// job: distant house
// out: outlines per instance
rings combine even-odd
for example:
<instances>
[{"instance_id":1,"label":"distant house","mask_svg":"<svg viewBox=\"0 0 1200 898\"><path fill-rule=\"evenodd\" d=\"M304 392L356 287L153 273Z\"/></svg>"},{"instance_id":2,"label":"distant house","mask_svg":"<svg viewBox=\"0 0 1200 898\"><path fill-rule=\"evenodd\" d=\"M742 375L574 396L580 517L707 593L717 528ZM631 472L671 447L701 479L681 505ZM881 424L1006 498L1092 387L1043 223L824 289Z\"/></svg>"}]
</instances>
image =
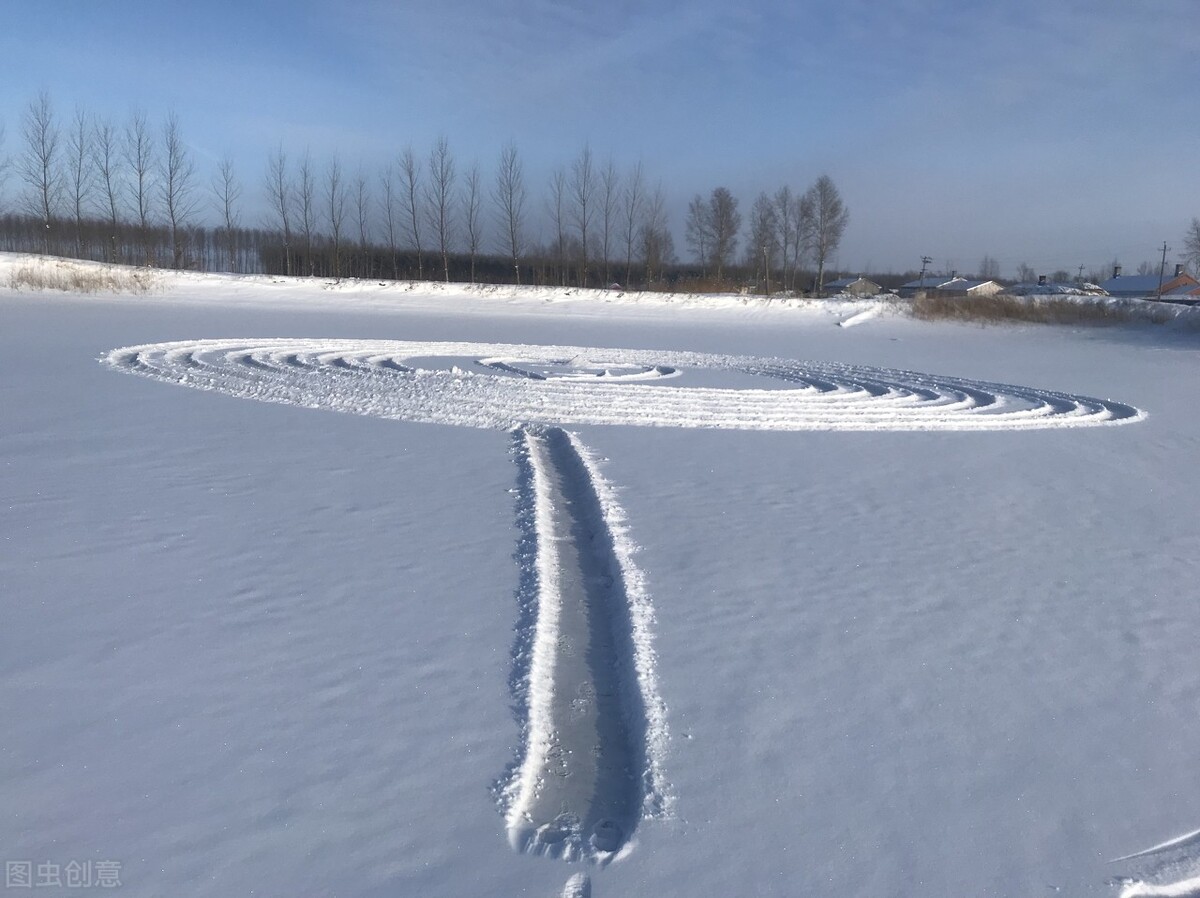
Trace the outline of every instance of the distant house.
<instances>
[{"instance_id":1,"label":"distant house","mask_svg":"<svg viewBox=\"0 0 1200 898\"><path fill-rule=\"evenodd\" d=\"M1160 278L1159 274L1137 275L1122 275L1120 266L1114 266L1113 277L1099 285L1113 297L1134 297L1155 298L1159 296L1161 283L1161 298L1177 301L1200 300L1200 281L1185 272L1183 265L1175 265L1174 274L1166 273Z\"/></svg>"},{"instance_id":2,"label":"distant house","mask_svg":"<svg viewBox=\"0 0 1200 898\"><path fill-rule=\"evenodd\" d=\"M959 280L955 271L949 275L927 273L922 278L902 284L897 290L901 297L910 298L918 292L931 290L953 280Z\"/></svg>"},{"instance_id":3,"label":"distant house","mask_svg":"<svg viewBox=\"0 0 1200 898\"><path fill-rule=\"evenodd\" d=\"M825 284L825 291L830 294L848 294L861 297L868 296L874 296L884 292L882 286L870 280L860 276L842 278Z\"/></svg>"},{"instance_id":4,"label":"distant house","mask_svg":"<svg viewBox=\"0 0 1200 898\"><path fill-rule=\"evenodd\" d=\"M1014 296L1080 295L1103 296L1108 295L1100 286L1092 283L1081 281L1069 283L1063 282L1050 282L1046 275L1039 276L1037 283L1029 282L1019 283L1006 288L1004 292Z\"/></svg>"},{"instance_id":5,"label":"distant house","mask_svg":"<svg viewBox=\"0 0 1200 898\"><path fill-rule=\"evenodd\" d=\"M1003 291L1003 286L994 280L973 280L958 276L955 271L948 275L927 274L923 278L905 283L899 289L900 296L910 298L919 292L924 292L931 295L968 297L969 296L991 296Z\"/></svg>"},{"instance_id":6,"label":"distant house","mask_svg":"<svg viewBox=\"0 0 1200 898\"><path fill-rule=\"evenodd\" d=\"M934 295L948 297L968 297L991 296L1002 292L1004 288L1000 283L993 280L978 280L959 278L955 278L928 291Z\"/></svg>"}]
</instances>

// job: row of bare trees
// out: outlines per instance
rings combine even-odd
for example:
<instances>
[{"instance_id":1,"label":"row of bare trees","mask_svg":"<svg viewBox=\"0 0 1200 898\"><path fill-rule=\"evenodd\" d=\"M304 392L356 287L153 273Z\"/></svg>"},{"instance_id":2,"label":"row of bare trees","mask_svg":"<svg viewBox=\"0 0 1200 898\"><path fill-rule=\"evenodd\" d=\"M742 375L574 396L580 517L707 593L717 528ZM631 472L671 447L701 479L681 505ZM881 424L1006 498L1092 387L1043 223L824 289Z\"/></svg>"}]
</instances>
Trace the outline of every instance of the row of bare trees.
<instances>
[{"instance_id":1,"label":"row of bare trees","mask_svg":"<svg viewBox=\"0 0 1200 898\"><path fill-rule=\"evenodd\" d=\"M139 110L120 123L77 109L66 121L57 116L49 95L42 92L25 109L11 160L3 155L4 128L0 127L0 189L6 172L15 183L14 202L0 202L0 247L134 264L332 277L475 279L568 285L653 284L663 281L677 264L664 191L650 181L640 163L624 169L585 146L569 164L554 170L541 192L531 185L515 143L502 147L490 176L475 162L461 166L444 137L424 154L406 147L379 170L347 169L337 155L317 160L309 151L293 156L281 145L269 153L256 190L246 190L230 156L219 161L208 178L201 177L175 112L156 124ZM785 188L755 203L744 264L758 279L793 287L801 261L808 253L821 271L840 238L847 216L831 180L823 178L800 199ZM697 196L688 212L688 242L703 267L723 282L733 267L741 221L735 197L720 187L706 201ZM242 224L247 206L253 209L257 227Z\"/></svg>"},{"instance_id":2,"label":"row of bare trees","mask_svg":"<svg viewBox=\"0 0 1200 898\"><path fill-rule=\"evenodd\" d=\"M187 245L202 201L195 166L174 112L155 128L144 113L135 110L124 124L91 116L79 108L67 121L59 121L48 93L42 92L25 108L20 121L20 143L11 159L0 159L0 174L14 174L17 187L15 203L5 210L5 243L21 249L140 264L167 264L178 268L189 264ZM230 239L228 258L244 254L244 242ZM37 239L31 242L22 217L37 224ZM235 186L229 200L236 202L239 188Z\"/></svg>"},{"instance_id":3,"label":"row of bare trees","mask_svg":"<svg viewBox=\"0 0 1200 898\"><path fill-rule=\"evenodd\" d=\"M282 235L284 274L389 277L477 279L486 260L492 280L497 259L507 260L509 274L504 279L521 283L528 280L578 286L660 280L675 258L662 187L650 187L640 163L622 173L612 160L599 165L586 145L569 169L559 168L550 175L543 219L551 234L544 242L535 239L534 220L537 216L518 149L513 143L501 149L493 176L487 180L476 162L462 171L446 139L439 139L426 156L406 147L372 179L361 170L348 180L336 155L319 167L308 153L293 161L281 146L269 155L263 180L270 225ZM331 251L332 270L325 268Z\"/></svg>"},{"instance_id":4,"label":"row of bare trees","mask_svg":"<svg viewBox=\"0 0 1200 898\"><path fill-rule=\"evenodd\" d=\"M406 148L378 175L346 171L336 155L320 164L307 152L293 161L281 146L269 155L262 180L263 228L278 240L263 242L263 231L242 226L243 187L230 158L221 160L209 182L202 183L174 112L156 127L140 110L121 123L88 115L81 108L65 123L56 114L49 95L43 92L25 108L20 124L20 143L12 161L0 154L0 176L15 174L15 202L0 205L0 244L8 248L136 264L193 267L216 265L232 270L275 268L286 274L377 277L465 276L474 281L484 267L491 278L585 284L610 280L618 238L623 242L625 280L633 280L635 264L646 281L659 278L673 258L662 190L649 191L640 165L622 178L611 161L597 170L587 147L572 168L570 197L562 196L560 174L550 180L553 240L543 245L535 239L533 207L521 157L513 144L502 149L494 178L489 184L476 163L461 172L445 138L438 141L426 157ZM201 251L188 242L201 230L200 220L217 223ZM495 271L497 259L508 259L508 277ZM247 259L246 246L256 247L260 260ZM214 260L212 240L224 249Z\"/></svg>"},{"instance_id":5,"label":"row of bare trees","mask_svg":"<svg viewBox=\"0 0 1200 898\"><path fill-rule=\"evenodd\" d=\"M833 181L823 174L802 194L797 195L786 185L773 194L760 193L753 204L743 262L746 270L767 293L772 292L772 274L780 290L795 290L798 273L809 263L815 268L813 287L818 292L823 291L826 266L837 250L848 223L849 214ZM707 199L697 193L689 204L686 222L686 240L705 276L711 275L722 283L735 259L742 222L737 200L725 187L717 187Z\"/></svg>"}]
</instances>

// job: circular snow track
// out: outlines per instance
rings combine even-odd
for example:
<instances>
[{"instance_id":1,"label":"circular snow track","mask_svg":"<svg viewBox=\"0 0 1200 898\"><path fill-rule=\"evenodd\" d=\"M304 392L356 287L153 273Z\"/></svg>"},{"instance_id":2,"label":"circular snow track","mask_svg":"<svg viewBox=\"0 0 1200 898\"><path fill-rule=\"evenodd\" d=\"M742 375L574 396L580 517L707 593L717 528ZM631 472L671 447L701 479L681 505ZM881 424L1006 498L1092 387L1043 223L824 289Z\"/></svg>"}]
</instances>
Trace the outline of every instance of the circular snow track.
<instances>
[{"instance_id":1,"label":"circular snow track","mask_svg":"<svg viewBox=\"0 0 1200 898\"><path fill-rule=\"evenodd\" d=\"M1121 403L1039 389L871 367L734 356L592 348L468 343L272 339L268 340L209 340L150 344L113 350L101 361L115 368L159 380L251 399L409 421L504 429L523 424L568 425L596 424L781 431L836 430L1011 430L1122 424L1142 419L1144 412Z\"/></svg>"}]
</instances>

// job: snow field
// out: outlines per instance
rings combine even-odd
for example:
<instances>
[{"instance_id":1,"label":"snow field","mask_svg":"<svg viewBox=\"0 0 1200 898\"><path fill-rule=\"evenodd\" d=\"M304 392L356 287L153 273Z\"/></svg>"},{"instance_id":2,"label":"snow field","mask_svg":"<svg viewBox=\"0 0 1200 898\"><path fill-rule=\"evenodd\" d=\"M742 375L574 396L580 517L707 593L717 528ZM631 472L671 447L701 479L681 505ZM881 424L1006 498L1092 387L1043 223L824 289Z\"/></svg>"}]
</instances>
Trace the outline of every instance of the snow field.
<instances>
[{"instance_id":1,"label":"snow field","mask_svg":"<svg viewBox=\"0 0 1200 898\"><path fill-rule=\"evenodd\" d=\"M458 308L366 315L328 301L320 314L220 308L209 306L7 298L0 305L6 527L0 573L11 625L0 634L0 710L10 725L0 775L9 804L1 836L17 858L120 857L127 894L611 894L1143 894L1183 894L1196 873L1190 844L1108 867L1104 860L1196 823L1188 807L1200 731L1189 712L1200 694L1194 661L1194 481L1186 450L1200 435L1190 410L1191 348L1132 332L982 329L880 319L848 330L779 318L769 327L683 316L666 326L621 308L580 328L579 305L555 315L461 316ZM983 431L793 433L702 428L570 425L580 465L554 450L543 470L582 503L600 541L557 540L567 568L639 550L614 583L628 594L627 638L637 619L633 583L654 596L654 690L672 710L661 770L670 813L643 813L622 862L580 872L510 848L509 809L530 724L519 647L534 639L540 602L530 466L504 452L563 423L509 433L511 409L462 416L470 430L369 417L362 399L404 414L406 378L524 381L522 403L551 385L592 415L596 383L625 392L640 421L656 390L802 393L808 385L751 370L768 364L814 372L792 356L873 372L954 371L975 395L942 397L944 417L1006 414L1046 401L1049 420L1072 405L985 386L1014 380L1118 399L1145 424L1080 432L1063 422ZM106 347L235 332L246 349L328 333L290 363L304 384L281 386L282 404L228 403L221 394L171 390L167 378L107 378L91 361ZM751 362L742 368L671 364L666 351L575 349L582 341L604 346L674 346ZM268 395L274 358L212 361ZM333 393L355 419L301 413L294 392ZM652 733L653 712L619 692L617 708ZM440 416L454 393L477 385L430 387L425 408ZM577 506L554 497L559 533L577 523ZM614 641L604 653L624 669L637 654ZM368 370L347 347L385 346ZM472 352L428 355L450 335ZM624 753L642 773L646 739ZM890 379L912 392L917 374ZM1103 425L1103 406L1080 416Z\"/></svg>"},{"instance_id":2,"label":"snow field","mask_svg":"<svg viewBox=\"0 0 1200 898\"><path fill-rule=\"evenodd\" d=\"M661 767L668 733L656 690L648 599L639 587L632 596L625 580L641 581L624 540L620 561L607 515L620 520L620 507L580 443L556 424L613 424L758 430L1021 430L1133 423L1145 414L1127 404L1017 386L865 367L704 354L504 344L209 340L113 349L102 361L118 370L240 397L412 421L496 428L516 424L524 497L518 501L518 522L525 522L531 557L514 655L514 694L523 712L520 758L499 788L510 846L521 852L603 865L628 853L639 821L663 809L666 792ZM773 389L673 385L693 372L729 372L771 382Z\"/></svg>"}]
</instances>

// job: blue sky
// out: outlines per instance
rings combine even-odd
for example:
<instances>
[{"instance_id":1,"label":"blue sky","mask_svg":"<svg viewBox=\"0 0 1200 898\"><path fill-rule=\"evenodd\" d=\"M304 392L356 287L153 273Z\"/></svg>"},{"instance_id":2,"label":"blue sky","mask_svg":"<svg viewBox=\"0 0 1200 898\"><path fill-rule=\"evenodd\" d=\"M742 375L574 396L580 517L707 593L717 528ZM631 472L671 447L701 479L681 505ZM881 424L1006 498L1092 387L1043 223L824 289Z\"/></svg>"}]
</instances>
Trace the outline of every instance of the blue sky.
<instances>
[{"instance_id":1,"label":"blue sky","mask_svg":"<svg viewBox=\"0 0 1200 898\"><path fill-rule=\"evenodd\" d=\"M5 72L0 102L8 155L19 151L21 112L40 90L48 91L62 119L79 106L121 122L137 106L157 122L175 110L205 179L221 155L232 154L253 210L267 155L275 146L375 172L406 145L423 155L445 135L461 168L477 160L487 178L503 145L515 141L538 209L552 168L569 165L584 145L624 169L640 160L651 179L663 183L677 236L688 197L727 185L747 212L757 192L788 184L801 191L823 172L833 177L852 213L838 261L846 269L906 270L928 253L937 266L973 270L985 253L999 259L1006 277L1023 261L1041 270L1101 267L1116 256L1129 268L1155 258L1164 239L1177 251L1187 224L1200 210L1200 4L1193 0L995 0L752 0L744 3L514 0L415 2L297 0L287 3L217 0L197 4L26 0L8 4L0 44ZM4 197L10 201L19 184L10 175Z\"/></svg>"}]
</instances>

